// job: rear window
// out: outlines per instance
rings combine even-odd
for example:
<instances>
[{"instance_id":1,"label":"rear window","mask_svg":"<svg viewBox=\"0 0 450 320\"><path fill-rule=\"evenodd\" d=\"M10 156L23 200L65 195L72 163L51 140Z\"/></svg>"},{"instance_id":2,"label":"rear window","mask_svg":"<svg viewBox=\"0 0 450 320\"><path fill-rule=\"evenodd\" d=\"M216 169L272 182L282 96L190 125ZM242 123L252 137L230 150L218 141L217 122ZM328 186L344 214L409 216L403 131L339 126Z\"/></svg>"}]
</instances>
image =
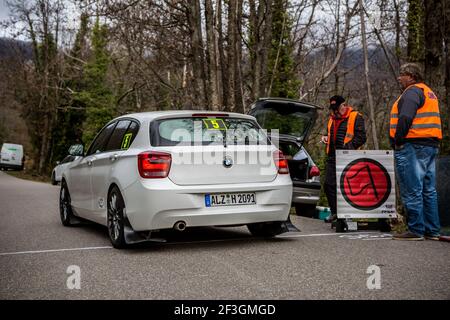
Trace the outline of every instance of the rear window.
<instances>
[{"instance_id":1,"label":"rear window","mask_svg":"<svg viewBox=\"0 0 450 320\"><path fill-rule=\"evenodd\" d=\"M150 125L150 137L152 146L205 145L223 144L236 145L267 145L269 142L265 133L261 129L256 122L251 120L238 118L223 118L185 117L183 118L176 118L156 120Z\"/></svg>"},{"instance_id":2,"label":"rear window","mask_svg":"<svg viewBox=\"0 0 450 320\"><path fill-rule=\"evenodd\" d=\"M124 135L128 128L131 122L130 120L123 120L119 121L110 137L106 147L104 151L120 150L121 148L122 142Z\"/></svg>"}]
</instances>

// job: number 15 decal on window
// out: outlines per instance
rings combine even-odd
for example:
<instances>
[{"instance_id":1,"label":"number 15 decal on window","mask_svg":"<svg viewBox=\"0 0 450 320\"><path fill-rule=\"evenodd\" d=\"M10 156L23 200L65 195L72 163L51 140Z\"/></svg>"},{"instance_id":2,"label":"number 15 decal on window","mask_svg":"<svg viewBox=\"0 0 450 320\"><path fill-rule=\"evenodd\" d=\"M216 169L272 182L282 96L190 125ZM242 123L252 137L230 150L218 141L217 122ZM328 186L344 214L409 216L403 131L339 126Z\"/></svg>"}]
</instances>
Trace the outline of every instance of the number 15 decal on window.
<instances>
[{"instance_id":1,"label":"number 15 decal on window","mask_svg":"<svg viewBox=\"0 0 450 320\"><path fill-rule=\"evenodd\" d=\"M227 128L225 123L223 119L203 119L203 121L205 125L208 130L227 130Z\"/></svg>"},{"instance_id":2,"label":"number 15 decal on window","mask_svg":"<svg viewBox=\"0 0 450 320\"><path fill-rule=\"evenodd\" d=\"M122 142L121 149L128 149L130 144L133 133L128 133L124 135Z\"/></svg>"}]
</instances>

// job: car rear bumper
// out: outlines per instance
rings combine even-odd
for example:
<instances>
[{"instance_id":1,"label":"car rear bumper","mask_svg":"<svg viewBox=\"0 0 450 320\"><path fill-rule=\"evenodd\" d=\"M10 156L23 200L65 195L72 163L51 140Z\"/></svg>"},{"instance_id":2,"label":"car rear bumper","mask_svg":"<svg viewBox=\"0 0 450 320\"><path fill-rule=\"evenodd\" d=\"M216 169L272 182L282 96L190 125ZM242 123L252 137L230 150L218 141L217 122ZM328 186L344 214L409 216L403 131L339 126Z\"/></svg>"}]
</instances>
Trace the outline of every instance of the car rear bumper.
<instances>
[{"instance_id":1,"label":"car rear bumper","mask_svg":"<svg viewBox=\"0 0 450 320\"><path fill-rule=\"evenodd\" d=\"M271 221L286 221L290 212L292 193L292 183L289 176L279 175L274 181L267 183L231 184L225 185L178 186L168 179L142 179L123 190L126 208L126 214L133 229L137 231L155 230L172 228L177 221L184 221L187 227L239 225L251 223ZM205 194L216 193L235 193L238 192L256 192L256 205L240 205L221 207L205 207Z\"/></svg>"},{"instance_id":2,"label":"car rear bumper","mask_svg":"<svg viewBox=\"0 0 450 320\"><path fill-rule=\"evenodd\" d=\"M1 163L0 164L0 168L9 169L19 170L23 170L23 165L12 164L3 162Z\"/></svg>"},{"instance_id":3,"label":"car rear bumper","mask_svg":"<svg viewBox=\"0 0 450 320\"><path fill-rule=\"evenodd\" d=\"M298 185L293 187L293 193L292 202L295 204L317 204L320 198L320 184L318 190L314 185L314 188L305 186L298 186Z\"/></svg>"}]
</instances>

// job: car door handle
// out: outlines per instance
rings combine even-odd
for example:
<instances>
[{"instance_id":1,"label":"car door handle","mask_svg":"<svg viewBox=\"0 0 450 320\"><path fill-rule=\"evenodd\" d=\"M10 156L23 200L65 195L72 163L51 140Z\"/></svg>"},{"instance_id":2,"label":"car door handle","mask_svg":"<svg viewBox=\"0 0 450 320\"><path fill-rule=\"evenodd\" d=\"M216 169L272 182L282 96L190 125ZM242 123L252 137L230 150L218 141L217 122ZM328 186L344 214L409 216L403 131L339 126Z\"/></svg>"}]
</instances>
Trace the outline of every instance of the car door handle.
<instances>
[{"instance_id":1,"label":"car door handle","mask_svg":"<svg viewBox=\"0 0 450 320\"><path fill-rule=\"evenodd\" d=\"M93 163L92 160L87 160L87 164L88 166L92 166Z\"/></svg>"},{"instance_id":2,"label":"car door handle","mask_svg":"<svg viewBox=\"0 0 450 320\"><path fill-rule=\"evenodd\" d=\"M112 155L108 158L113 162L116 160L117 160L118 156L117 154L116 154Z\"/></svg>"}]
</instances>

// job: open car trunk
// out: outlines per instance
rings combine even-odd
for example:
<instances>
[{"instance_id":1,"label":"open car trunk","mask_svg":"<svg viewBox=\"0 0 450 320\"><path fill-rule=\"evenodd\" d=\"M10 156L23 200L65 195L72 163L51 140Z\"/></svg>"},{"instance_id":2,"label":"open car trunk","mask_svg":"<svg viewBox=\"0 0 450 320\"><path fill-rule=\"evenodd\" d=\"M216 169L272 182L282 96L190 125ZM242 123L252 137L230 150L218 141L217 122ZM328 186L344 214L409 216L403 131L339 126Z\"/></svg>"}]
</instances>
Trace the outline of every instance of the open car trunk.
<instances>
[{"instance_id":1,"label":"open car trunk","mask_svg":"<svg viewBox=\"0 0 450 320\"><path fill-rule=\"evenodd\" d=\"M309 160L307 156L298 144L292 141L280 140L279 143L279 148L284 154L288 161L289 170L291 178L294 184L298 181L304 181L308 179L309 164Z\"/></svg>"},{"instance_id":2,"label":"open car trunk","mask_svg":"<svg viewBox=\"0 0 450 320\"><path fill-rule=\"evenodd\" d=\"M312 129L317 118L317 111L320 107L294 100L278 98L261 98L253 104L249 114L255 117L262 128L269 130L269 136L279 136L280 140L292 140L297 142L300 148L307 138Z\"/></svg>"},{"instance_id":3,"label":"open car trunk","mask_svg":"<svg viewBox=\"0 0 450 320\"><path fill-rule=\"evenodd\" d=\"M255 117L262 128L267 129L273 143L281 150L288 160L289 169L294 185L298 182L308 180L309 158L303 150L302 145L309 135L317 117L317 111L320 107L294 100L278 98L261 98L253 104L249 114Z\"/></svg>"}]
</instances>

